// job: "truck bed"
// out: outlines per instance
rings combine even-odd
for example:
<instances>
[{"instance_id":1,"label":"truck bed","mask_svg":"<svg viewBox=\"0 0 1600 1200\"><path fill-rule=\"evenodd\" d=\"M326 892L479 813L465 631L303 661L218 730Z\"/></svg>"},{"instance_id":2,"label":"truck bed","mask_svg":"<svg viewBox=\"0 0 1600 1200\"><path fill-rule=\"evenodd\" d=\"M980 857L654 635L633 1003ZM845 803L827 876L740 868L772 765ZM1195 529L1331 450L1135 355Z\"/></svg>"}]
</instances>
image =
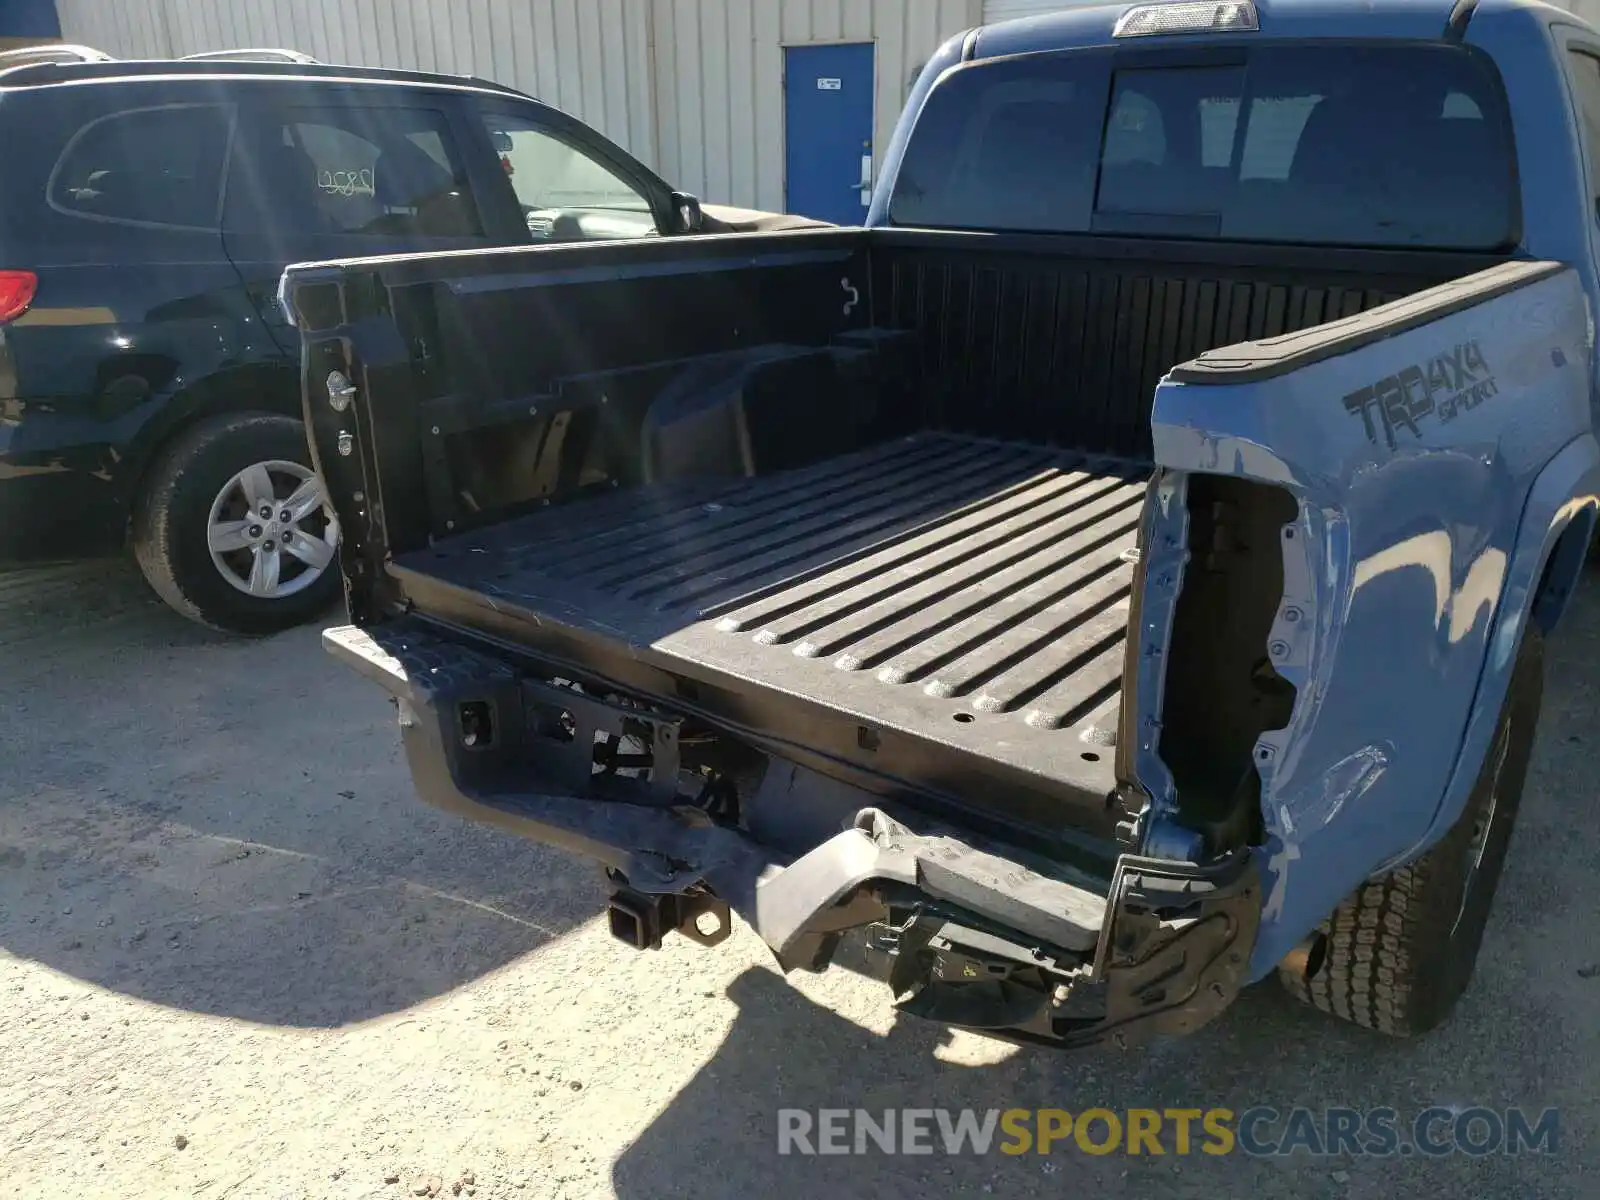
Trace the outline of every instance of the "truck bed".
<instances>
[{"instance_id":1,"label":"truck bed","mask_svg":"<svg viewBox=\"0 0 1600 1200\"><path fill-rule=\"evenodd\" d=\"M966 827L1104 859L1118 838L1114 750L1136 521L1153 452L1150 410L1155 387L1171 365L1218 346L1305 329L1482 269L1481 256L1374 252L1291 259L1283 249L1098 238L1011 239L944 230L830 230L401 259L347 270L378 273L405 336L372 344L371 438L362 455L340 456L338 413L312 406L332 493L382 502L340 514L364 561L350 588L352 618L371 625L409 612L492 637L505 650L710 726L736 744L912 808L939 811ZM306 366L308 396L348 360L332 340Z\"/></svg>"},{"instance_id":2,"label":"truck bed","mask_svg":"<svg viewBox=\"0 0 1600 1200\"><path fill-rule=\"evenodd\" d=\"M571 502L401 556L391 566L419 608L470 624L512 629L527 648L638 688L637 666L653 667L673 681L662 702L689 699L758 733L808 736L832 725L833 741L856 765L938 789L977 769L993 782L996 766L1030 778L1034 787L1102 805L1113 786L1112 759L1136 534L1146 471L1137 465L1049 448L942 434L922 434L771 476L648 487Z\"/></svg>"}]
</instances>

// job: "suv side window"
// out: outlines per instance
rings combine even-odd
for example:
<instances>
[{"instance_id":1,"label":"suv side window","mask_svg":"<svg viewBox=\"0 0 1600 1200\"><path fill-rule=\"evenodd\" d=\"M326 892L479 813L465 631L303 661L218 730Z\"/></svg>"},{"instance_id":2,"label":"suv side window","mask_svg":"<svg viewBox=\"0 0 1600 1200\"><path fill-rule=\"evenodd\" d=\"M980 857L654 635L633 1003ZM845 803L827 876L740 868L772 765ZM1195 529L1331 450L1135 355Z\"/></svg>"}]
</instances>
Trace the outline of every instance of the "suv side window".
<instances>
[{"instance_id":1,"label":"suv side window","mask_svg":"<svg viewBox=\"0 0 1600 1200\"><path fill-rule=\"evenodd\" d=\"M1581 136L1587 156L1590 188L1600 190L1600 58L1580 50L1570 50L1569 64L1575 98L1577 103Z\"/></svg>"},{"instance_id":2,"label":"suv side window","mask_svg":"<svg viewBox=\"0 0 1600 1200\"><path fill-rule=\"evenodd\" d=\"M70 138L47 183L47 202L57 211L86 219L214 231L219 225L223 170L232 126L231 108L223 105L174 105L124 111L88 122Z\"/></svg>"},{"instance_id":3,"label":"suv side window","mask_svg":"<svg viewBox=\"0 0 1600 1200\"><path fill-rule=\"evenodd\" d=\"M483 222L446 115L430 108L346 107L283 107L256 114L244 124L229 187L227 227L252 232L275 226L311 234L400 238L470 238L483 236Z\"/></svg>"},{"instance_id":4,"label":"suv side window","mask_svg":"<svg viewBox=\"0 0 1600 1200\"><path fill-rule=\"evenodd\" d=\"M488 112L481 117L523 212L531 240L563 241L656 236L655 218L645 194L605 164L558 137L526 116Z\"/></svg>"}]
</instances>

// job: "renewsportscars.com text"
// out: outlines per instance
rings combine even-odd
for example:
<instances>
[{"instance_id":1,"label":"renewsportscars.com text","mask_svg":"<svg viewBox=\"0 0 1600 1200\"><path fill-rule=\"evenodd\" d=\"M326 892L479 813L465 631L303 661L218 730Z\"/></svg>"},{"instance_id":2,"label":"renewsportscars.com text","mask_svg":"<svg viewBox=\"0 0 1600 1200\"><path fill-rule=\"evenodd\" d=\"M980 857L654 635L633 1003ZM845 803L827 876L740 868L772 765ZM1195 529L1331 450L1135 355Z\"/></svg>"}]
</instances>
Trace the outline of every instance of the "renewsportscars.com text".
<instances>
[{"instance_id":1,"label":"renewsportscars.com text","mask_svg":"<svg viewBox=\"0 0 1600 1200\"><path fill-rule=\"evenodd\" d=\"M1355 1109L1257 1106L1237 1111L1225 1108L1089 1109L1074 1112L1063 1109L779 1109L777 1116L778 1153L786 1155L954 1155L1079 1153L1107 1155L1392 1156L1558 1154L1560 1114L1556 1111L1434 1105L1406 1118L1393 1108Z\"/></svg>"}]
</instances>

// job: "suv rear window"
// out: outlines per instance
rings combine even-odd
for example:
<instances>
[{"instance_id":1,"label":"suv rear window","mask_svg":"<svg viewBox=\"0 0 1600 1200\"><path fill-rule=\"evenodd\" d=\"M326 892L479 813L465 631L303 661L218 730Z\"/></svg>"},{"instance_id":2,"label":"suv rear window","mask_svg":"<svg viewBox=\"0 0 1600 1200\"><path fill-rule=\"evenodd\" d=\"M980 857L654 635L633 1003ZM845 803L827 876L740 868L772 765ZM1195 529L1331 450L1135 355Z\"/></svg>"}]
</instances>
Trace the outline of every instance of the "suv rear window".
<instances>
[{"instance_id":1,"label":"suv rear window","mask_svg":"<svg viewBox=\"0 0 1600 1200\"><path fill-rule=\"evenodd\" d=\"M990 230L1101 232L1320 244L1488 250L1516 241L1515 167L1503 90L1494 69L1474 51L1448 46L1345 46L1257 46L1234 66L1151 66L1115 71L1105 53L1041 54L956 69L932 90L908 145L887 213L894 224Z\"/></svg>"},{"instance_id":2,"label":"suv rear window","mask_svg":"<svg viewBox=\"0 0 1600 1200\"><path fill-rule=\"evenodd\" d=\"M86 123L71 137L47 184L49 205L63 213L93 219L149 225L214 230L218 224L223 165L230 135L231 109L220 105L176 105L124 111Z\"/></svg>"},{"instance_id":3,"label":"suv rear window","mask_svg":"<svg viewBox=\"0 0 1600 1200\"><path fill-rule=\"evenodd\" d=\"M246 109L229 185L227 229L259 232L285 227L303 233L352 236L470 238L483 236L483 225L446 115L434 109L353 106Z\"/></svg>"}]
</instances>

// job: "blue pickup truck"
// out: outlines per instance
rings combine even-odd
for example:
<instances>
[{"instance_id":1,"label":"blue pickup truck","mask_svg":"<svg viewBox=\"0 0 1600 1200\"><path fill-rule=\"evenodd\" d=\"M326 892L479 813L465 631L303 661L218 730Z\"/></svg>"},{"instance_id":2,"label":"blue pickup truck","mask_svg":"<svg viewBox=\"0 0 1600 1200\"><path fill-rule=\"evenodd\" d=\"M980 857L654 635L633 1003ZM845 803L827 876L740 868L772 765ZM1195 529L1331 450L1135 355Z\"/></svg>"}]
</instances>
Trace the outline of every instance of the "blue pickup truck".
<instances>
[{"instance_id":1,"label":"blue pickup truck","mask_svg":"<svg viewBox=\"0 0 1600 1200\"><path fill-rule=\"evenodd\" d=\"M1394 1036L1437 1026L1467 989L1516 815L1540 709L1543 649L1583 571L1599 500L1593 301L1600 286L1600 31L1529 0L1199 0L1084 9L972 30L942 46L914 85L864 227L347 260L290 268L279 295L302 331L305 420L339 517L350 624L325 633L327 649L392 693L416 787L429 803L598 860L612 882L611 931L641 949L674 932L715 945L738 913L790 969L822 970L844 936L863 938L905 1012L1018 1040L1065 1047L1193 1031L1269 975L1313 1007Z\"/></svg>"}]
</instances>

